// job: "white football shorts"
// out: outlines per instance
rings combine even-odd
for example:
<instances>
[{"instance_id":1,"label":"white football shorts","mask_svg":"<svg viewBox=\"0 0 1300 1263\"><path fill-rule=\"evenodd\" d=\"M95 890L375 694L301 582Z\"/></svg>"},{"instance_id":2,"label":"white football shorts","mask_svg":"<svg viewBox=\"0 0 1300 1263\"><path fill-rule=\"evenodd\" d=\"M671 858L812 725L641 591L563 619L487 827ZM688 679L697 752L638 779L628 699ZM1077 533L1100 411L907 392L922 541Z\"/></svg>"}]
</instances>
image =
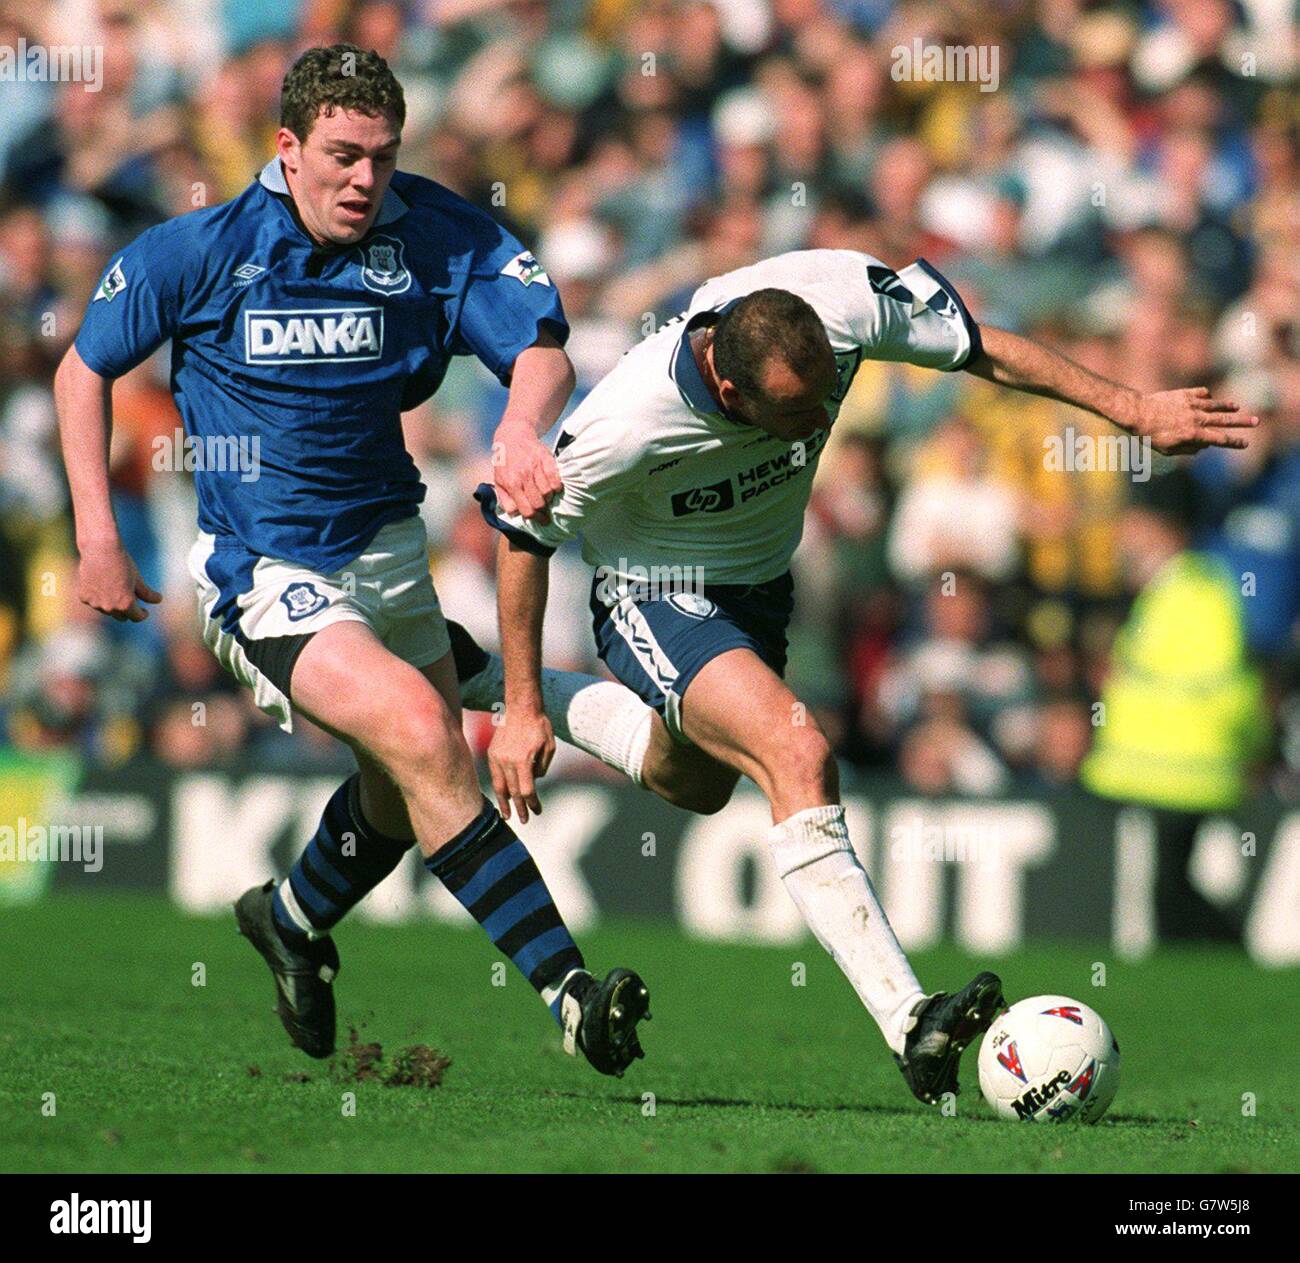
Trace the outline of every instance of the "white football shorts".
<instances>
[{"instance_id":1,"label":"white football shorts","mask_svg":"<svg viewBox=\"0 0 1300 1263\"><path fill-rule=\"evenodd\" d=\"M231 537L200 533L189 555L189 567L196 586L204 641L225 668L252 691L257 707L274 717L285 731L293 731L289 687L295 660L312 635L335 623L349 619L366 624L389 650L417 669L432 664L451 650L448 632L430 575L426 531L421 517L415 514L382 527L365 552L339 571L324 575L296 564L257 555Z\"/></svg>"}]
</instances>

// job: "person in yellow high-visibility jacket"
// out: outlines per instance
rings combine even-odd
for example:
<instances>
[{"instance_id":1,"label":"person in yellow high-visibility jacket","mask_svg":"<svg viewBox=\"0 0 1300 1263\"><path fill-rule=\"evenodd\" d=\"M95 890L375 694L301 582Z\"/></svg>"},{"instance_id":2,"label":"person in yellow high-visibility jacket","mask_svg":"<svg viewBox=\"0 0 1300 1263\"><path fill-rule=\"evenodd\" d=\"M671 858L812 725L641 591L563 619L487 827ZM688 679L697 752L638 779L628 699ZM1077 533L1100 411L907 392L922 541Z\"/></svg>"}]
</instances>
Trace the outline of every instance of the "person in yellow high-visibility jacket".
<instances>
[{"instance_id":1,"label":"person in yellow high-visibility jacket","mask_svg":"<svg viewBox=\"0 0 1300 1263\"><path fill-rule=\"evenodd\" d=\"M1181 471L1163 476L1142 489L1142 499L1124 513L1120 532L1126 572L1138 595L1114 645L1094 745L1079 770L1083 786L1101 797L1150 808L1155 818L1158 862L1155 896L1157 929L1161 938L1238 938L1238 929L1188 882L1187 865L1198 826L1206 814L1233 811L1244 797L1252 764L1267 750L1269 722L1261 676L1249 661L1244 628L1242 577L1231 575L1216 559L1189 549L1192 510L1190 481Z\"/></svg>"}]
</instances>

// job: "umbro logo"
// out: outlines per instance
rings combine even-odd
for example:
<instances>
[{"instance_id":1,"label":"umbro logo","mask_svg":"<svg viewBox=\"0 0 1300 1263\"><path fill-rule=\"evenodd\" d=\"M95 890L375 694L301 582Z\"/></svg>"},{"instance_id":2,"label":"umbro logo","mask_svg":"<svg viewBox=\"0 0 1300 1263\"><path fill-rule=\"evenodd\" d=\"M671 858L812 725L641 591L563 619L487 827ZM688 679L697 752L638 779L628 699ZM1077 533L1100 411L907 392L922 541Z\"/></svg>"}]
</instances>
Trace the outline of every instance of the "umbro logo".
<instances>
[{"instance_id":1,"label":"umbro logo","mask_svg":"<svg viewBox=\"0 0 1300 1263\"><path fill-rule=\"evenodd\" d=\"M250 262L246 262L233 270L233 274L237 279L234 287L246 286L265 272L266 268Z\"/></svg>"}]
</instances>

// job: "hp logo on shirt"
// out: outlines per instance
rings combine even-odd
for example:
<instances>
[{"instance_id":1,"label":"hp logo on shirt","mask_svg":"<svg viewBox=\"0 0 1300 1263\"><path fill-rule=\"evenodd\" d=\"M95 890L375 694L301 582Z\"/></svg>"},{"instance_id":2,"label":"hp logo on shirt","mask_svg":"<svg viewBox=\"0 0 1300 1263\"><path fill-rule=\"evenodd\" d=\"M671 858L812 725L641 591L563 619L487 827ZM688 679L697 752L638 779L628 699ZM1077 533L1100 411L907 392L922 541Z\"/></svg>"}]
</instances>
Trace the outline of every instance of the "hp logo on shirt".
<instances>
[{"instance_id":1,"label":"hp logo on shirt","mask_svg":"<svg viewBox=\"0 0 1300 1263\"><path fill-rule=\"evenodd\" d=\"M731 509L736 502L730 478L708 486L696 488L674 494L671 499L672 514L675 518L696 513L716 513Z\"/></svg>"}]
</instances>

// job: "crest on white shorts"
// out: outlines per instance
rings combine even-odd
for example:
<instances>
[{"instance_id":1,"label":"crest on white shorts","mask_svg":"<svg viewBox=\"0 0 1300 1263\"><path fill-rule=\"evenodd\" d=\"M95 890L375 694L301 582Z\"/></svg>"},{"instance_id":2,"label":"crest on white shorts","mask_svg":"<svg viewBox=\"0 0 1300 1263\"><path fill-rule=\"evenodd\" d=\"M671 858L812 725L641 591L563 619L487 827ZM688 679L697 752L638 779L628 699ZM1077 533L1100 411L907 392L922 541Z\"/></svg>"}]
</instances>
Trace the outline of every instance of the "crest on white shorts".
<instances>
[{"instance_id":1,"label":"crest on white shorts","mask_svg":"<svg viewBox=\"0 0 1300 1263\"><path fill-rule=\"evenodd\" d=\"M300 582L291 585L282 592L279 599L287 608L289 621L294 622L300 621L318 612L329 604L328 598L316 590L311 582Z\"/></svg>"},{"instance_id":2,"label":"crest on white shorts","mask_svg":"<svg viewBox=\"0 0 1300 1263\"><path fill-rule=\"evenodd\" d=\"M670 594L667 598L668 603L679 612L693 618L703 620L715 613L716 607L713 602L697 594L687 592Z\"/></svg>"},{"instance_id":3,"label":"crest on white shorts","mask_svg":"<svg viewBox=\"0 0 1300 1263\"><path fill-rule=\"evenodd\" d=\"M373 238L364 247L360 247L363 259L361 276L364 285L374 292L391 295L405 292L411 285L411 275L403 260L404 244L395 238L381 235Z\"/></svg>"}]
</instances>

